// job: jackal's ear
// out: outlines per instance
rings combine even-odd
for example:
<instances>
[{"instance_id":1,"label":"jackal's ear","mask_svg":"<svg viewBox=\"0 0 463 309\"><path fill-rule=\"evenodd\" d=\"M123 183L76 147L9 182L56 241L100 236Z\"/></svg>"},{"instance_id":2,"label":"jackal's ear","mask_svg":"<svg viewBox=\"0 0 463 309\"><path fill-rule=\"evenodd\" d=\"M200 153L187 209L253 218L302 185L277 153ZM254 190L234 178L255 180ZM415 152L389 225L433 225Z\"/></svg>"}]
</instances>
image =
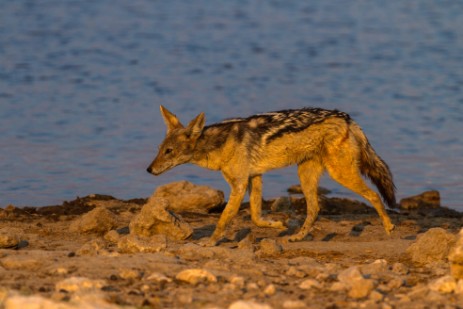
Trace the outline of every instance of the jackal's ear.
<instances>
[{"instance_id":1,"label":"jackal's ear","mask_svg":"<svg viewBox=\"0 0 463 309\"><path fill-rule=\"evenodd\" d=\"M197 139L201 134L205 125L205 115L204 113L200 113L197 117L190 122L187 128L190 134L190 137L193 139Z\"/></svg>"},{"instance_id":2,"label":"jackal's ear","mask_svg":"<svg viewBox=\"0 0 463 309\"><path fill-rule=\"evenodd\" d=\"M167 110L166 108L161 105L160 108L161 114L167 127L167 131L169 132L175 129L179 128L183 128L183 126L176 116L176 115Z\"/></svg>"}]
</instances>

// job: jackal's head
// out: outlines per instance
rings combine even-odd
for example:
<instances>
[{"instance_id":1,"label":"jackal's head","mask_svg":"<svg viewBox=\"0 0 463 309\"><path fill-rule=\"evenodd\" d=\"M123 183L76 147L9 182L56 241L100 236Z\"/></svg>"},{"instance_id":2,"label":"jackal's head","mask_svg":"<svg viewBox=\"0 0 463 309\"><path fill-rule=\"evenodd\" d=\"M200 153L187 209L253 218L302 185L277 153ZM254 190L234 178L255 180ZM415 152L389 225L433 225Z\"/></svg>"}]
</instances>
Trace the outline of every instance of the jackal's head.
<instances>
[{"instance_id":1,"label":"jackal's head","mask_svg":"<svg viewBox=\"0 0 463 309\"><path fill-rule=\"evenodd\" d=\"M148 172L155 175L159 175L164 172L178 165L189 162L193 157L195 146L196 148L196 143L201 134L204 127L205 121L204 113L200 113L197 117L190 122L187 127L184 127L175 115L170 112L164 107L160 105L161 114L167 127L167 133L165 138L159 147L158 153L156 157L147 169Z\"/></svg>"}]
</instances>

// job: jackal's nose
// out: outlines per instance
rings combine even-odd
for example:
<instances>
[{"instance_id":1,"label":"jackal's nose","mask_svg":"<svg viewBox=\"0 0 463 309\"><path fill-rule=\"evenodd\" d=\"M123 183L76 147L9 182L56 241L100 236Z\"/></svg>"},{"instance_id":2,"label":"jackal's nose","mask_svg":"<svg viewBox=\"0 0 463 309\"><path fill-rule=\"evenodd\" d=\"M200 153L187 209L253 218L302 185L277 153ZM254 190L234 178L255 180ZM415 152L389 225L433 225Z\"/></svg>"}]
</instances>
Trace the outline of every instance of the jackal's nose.
<instances>
[{"instance_id":1,"label":"jackal's nose","mask_svg":"<svg viewBox=\"0 0 463 309\"><path fill-rule=\"evenodd\" d=\"M152 169L150 165L147 169L147 172L151 174L152 173Z\"/></svg>"}]
</instances>

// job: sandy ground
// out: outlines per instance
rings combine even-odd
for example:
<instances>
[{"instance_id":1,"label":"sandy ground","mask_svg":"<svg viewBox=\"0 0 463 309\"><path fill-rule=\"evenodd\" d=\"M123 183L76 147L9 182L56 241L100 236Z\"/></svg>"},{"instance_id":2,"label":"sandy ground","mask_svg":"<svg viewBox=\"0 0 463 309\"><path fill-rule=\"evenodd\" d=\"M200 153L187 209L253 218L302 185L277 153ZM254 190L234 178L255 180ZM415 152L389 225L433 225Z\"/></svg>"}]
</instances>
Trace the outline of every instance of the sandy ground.
<instances>
[{"instance_id":1,"label":"sandy ground","mask_svg":"<svg viewBox=\"0 0 463 309\"><path fill-rule=\"evenodd\" d=\"M69 302L73 300L72 292L59 287L59 283L69 277L83 277L93 280L103 280L97 289L106 302L114 305L152 308L227 308L238 300L249 301L277 308L358 308L432 308L445 305L449 308L456 308L463 303L460 295L431 292L425 287L432 281L449 273L448 264L444 261L426 265L415 265L405 251L416 240L417 235L433 227L441 227L456 235L462 225L462 215L456 212L444 209L398 213L389 212L396 227L391 236L386 235L374 210L358 201L322 197L323 207L313 231L303 242L287 243L282 236L296 229L305 220L304 200L296 197L277 205L270 201L265 203L264 213L267 217L286 221L290 231L258 228L251 223L248 205L244 204L229 229L226 241L215 247L208 248L197 245L200 239L211 234L220 214L220 209L204 214L184 213L180 215L195 229L191 238L181 241L167 241L167 247L155 253L120 253L115 240L93 233L70 232L69 226L81 215L97 207L105 207L118 216L117 237L128 233L128 224L145 203L144 199L121 201L107 196L93 195L57 206L34 208L9 208L0 211L1 229L17 231L21 240L14 248L0 249L0 284L3 290L15 290L21 295L37 295L59 302ZM340 283L341 271L356 265L373 285L364 296L354 296ZM195 284L184 282L177 274L186 269L200 269L212 274L213 278L204 277ZM372 270L367 268L382 264L381 269Z\"/></svg>"}]
</instances>

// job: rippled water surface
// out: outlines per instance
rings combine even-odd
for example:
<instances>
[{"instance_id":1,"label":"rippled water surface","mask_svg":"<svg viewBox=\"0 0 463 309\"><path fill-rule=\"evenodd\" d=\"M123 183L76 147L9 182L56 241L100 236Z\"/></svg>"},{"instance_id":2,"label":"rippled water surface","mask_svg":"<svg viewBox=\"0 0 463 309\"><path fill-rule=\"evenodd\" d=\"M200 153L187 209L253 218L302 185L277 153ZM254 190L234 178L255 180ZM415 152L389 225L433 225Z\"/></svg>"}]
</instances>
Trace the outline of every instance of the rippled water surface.
<instances>
[{"instance_id":1,"label":"rippled water surface","mask_svg":"<svg viewBox=\"0 0 463 309\"><path fill-rule=\"evenodd\" d=\"M0 15L0 205L49 205L92 193L110 194L120 198L146 197L159 185L182 178L229 191L220 174L188 165L177 168L159 177L150 176L145 170L165 132L158 108L163 103L186 122L200 112L205 110L208 123L231 117L272 110L310 106L339 109L350 113L363 128L376 150L389 164L395 176L399 198L430 189L439 189L444 204L462 210L463 166L463 1L358 1L188 1L120 0L70 1L54 0L28 1L3 1ZM295 168L273 172L264 178L265 198L281 195L289 185L297 183ZM338 194L354 196L326 179L322 182Z\"/></svg>"}]
</instances>

